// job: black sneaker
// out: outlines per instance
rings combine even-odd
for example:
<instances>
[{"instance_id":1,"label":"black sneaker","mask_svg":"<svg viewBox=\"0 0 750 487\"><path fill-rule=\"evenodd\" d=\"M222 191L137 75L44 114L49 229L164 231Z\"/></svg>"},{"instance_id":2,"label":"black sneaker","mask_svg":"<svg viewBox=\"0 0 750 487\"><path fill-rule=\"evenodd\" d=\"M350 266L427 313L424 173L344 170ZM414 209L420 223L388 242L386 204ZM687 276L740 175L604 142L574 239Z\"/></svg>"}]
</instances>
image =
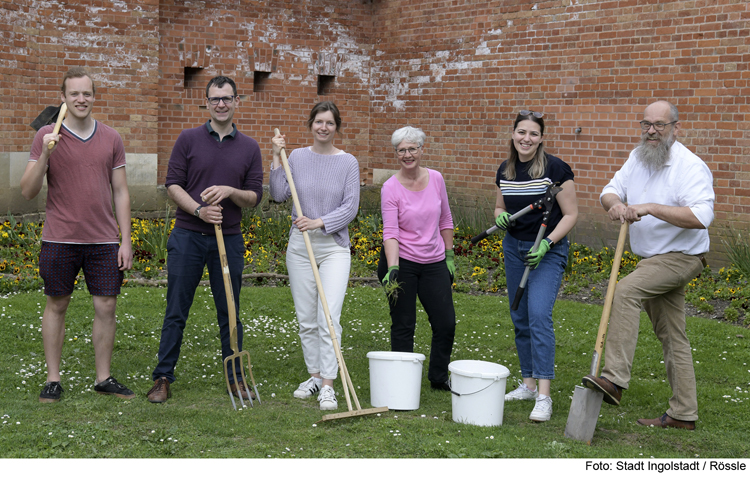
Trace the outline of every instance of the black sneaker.
<instances>
[{"instance_id":1,"label":"black sneaker","mask_svg":"<svg viewBox=\"0 0 750 487\"><path fill-rule=\"evenodd\" d=\"M39 397L39 401L43 403L51 403L60 401L61 395L64 391L59 380L54 382L47 382L44 387Z\"/></svg>"},{"instance_id":2,"label":"black sneaker","mask_svg":"<svg viewBox=\"0 0 750 487\"><path fill-rule=\"evenodd\" d=\"M100 394L115 395L118 397L125 399L131 399L135 397L135 394L129 389L118 382L114 377L110 376L109 378L95 385L94 390Z\"/></svg>"}]
</instances>

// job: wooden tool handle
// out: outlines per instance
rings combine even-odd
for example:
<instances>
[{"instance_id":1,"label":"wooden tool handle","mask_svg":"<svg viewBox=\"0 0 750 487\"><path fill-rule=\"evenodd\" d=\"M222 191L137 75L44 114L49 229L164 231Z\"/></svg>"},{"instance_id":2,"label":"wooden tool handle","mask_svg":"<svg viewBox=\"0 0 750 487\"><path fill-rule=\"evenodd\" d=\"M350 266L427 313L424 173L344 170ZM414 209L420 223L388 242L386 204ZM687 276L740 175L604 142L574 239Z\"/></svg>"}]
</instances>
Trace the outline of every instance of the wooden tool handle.
<instances>
[{"instance_id":1,"label":"wooden tool handle","mask_svg":"<svg viewBox=\"0 0 750 487\"><path fill-rule=\"evenodd\" d=\"M220 261L228 309L228 317L230 332L230 346L234 354L239 353L236 313L236 309L231 278L225 246L221 224L214 224L218 248L220 257Z\"/></svg>"},{"instance_id":2,"label":"wooden tool handle","mask_svg":"<svg viewBox=\"0 0 750 487\"><path fill-rule=\"evenodd\" d=\"M611 272L605 299L595 347L594 363L592 365L592 374L596 376L598 373L601 360L601 356L604 346L611 309L621 261L624 249L626 233L627 235L628 223L626 222L621 224Z\"/></svg>"},{"instance_id":3,"label":"wooden tool handle","mask_svg":"<svg viewBox=\"0 0 750 487\"><path fill-rule=\"evenodd\" d=\"M67 111L67 105L64 103L62 103L56 122L55 126L52 133L53 135L57 135L59 132L64 118L65 118ZM55 146L56 142L51 140L48 144L48 149L51 150Z\"/></svg>"}]
</instances>

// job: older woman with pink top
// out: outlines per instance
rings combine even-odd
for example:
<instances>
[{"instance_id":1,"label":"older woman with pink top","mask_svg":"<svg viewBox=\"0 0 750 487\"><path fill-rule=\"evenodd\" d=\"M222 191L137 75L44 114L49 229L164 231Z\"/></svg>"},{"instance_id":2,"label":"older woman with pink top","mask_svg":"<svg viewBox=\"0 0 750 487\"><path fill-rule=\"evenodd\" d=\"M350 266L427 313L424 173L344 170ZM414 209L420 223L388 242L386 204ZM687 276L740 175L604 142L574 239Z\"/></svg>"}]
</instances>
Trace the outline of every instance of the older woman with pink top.
<instances>
[{"instance_id":1,"label":"older woman with pink top","mask_svg":"<svg viewBox=\"0 0 750 487\"><path fill-rule=\"evenodd\" d=\"M432 339L428 372L428 378L433 389L450 390L447 371L454 340L456 322L452 296L452 283L455 272L453 245L453 224L444 180L439 172L420 166L426 136L422 130L407 126L395 131L391 140L401 167L399 171L384 183L381 192L381 206L383 221L383 245L378 268L378 277L387 290L396 282L398 287L388 299L392 321L391 334L391 351L413 352L416 321L416 301L418 297L427 314L432 330Z\"/></svg>"}]
</instances>

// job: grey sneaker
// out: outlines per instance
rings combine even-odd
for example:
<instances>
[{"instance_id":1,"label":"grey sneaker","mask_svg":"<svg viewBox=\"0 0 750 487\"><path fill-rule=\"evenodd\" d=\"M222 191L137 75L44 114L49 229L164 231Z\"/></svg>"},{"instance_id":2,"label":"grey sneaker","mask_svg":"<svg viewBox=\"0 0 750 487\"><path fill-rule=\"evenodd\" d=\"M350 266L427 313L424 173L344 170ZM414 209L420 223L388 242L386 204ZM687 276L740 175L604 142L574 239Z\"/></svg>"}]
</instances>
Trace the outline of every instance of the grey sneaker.
<instances>
[{"instance_id":1,"label":"grey sneaker","mask_svg":"<svg viewBox=\"0 0 750 487\"><path fill-rule=\"evenodd\" d=\"M61 394L64 392L59 381L53 382L47 382L44 387L39 397L39 401L43 403L50 403L57 402L61 399Z\"/></svg>"},{"instance_id":2,"label":"grey sneaker","mask_svg":"<svg viewBox=\"0 0 750 487\"><path fill-rule=\"evenodd\" d=\"M551 418L552 410L552 401L551 397L539 394L536 400L535 405L529 418L530 420L538 422L543 422L547 421Z\"/></svg>"},{"instance_id":3,"label":"grey sneaker","mask_svg":"<svg viewBox=\"0 0 750 487\"><path fill-rule=\"evenodd\" d=\"M321 390L318 399L320 406L320 410L336 410L338 406L334 390L332 387L325 385Z\"/></svg>"},{"instance_id":4,"label":"grey sneaker","mask_svg":"<svg viewBox=\"0 0 750 487\"><path fill-rule=\"evenodd\" d=\"M315 394L320 391L320 386L322 382L319 378L317 381L314 377L310 377L308 380L300 384L297 390L294 391L294 397L297 398L303 399L311 397Z\"/></svg>"},{"instance_id":5,"label":"grey sneaker","mask_svg":"<svg viewBox=\"0 0 750 487\"><path fill-rule=\"evenodd\" d=\"M518 388L511 392L505 395L505 401L524 400L533 400L537 399L538 395L538 389L533 391L528 388L524 382L520 382Z\"/></svg>"},{"instance_id":6,"label":"grey sneaker","mask_svg":"<svg viewBox=\"0 0 750 487\"><path fill-rule=\"evenodd\" d=\"M135 394L129 389L118 382L114 377L110 376L109 378L95 385L94 390L100 394L113 395L125 399L131 399L135 397Z\"/></svg>"}]
</instances>

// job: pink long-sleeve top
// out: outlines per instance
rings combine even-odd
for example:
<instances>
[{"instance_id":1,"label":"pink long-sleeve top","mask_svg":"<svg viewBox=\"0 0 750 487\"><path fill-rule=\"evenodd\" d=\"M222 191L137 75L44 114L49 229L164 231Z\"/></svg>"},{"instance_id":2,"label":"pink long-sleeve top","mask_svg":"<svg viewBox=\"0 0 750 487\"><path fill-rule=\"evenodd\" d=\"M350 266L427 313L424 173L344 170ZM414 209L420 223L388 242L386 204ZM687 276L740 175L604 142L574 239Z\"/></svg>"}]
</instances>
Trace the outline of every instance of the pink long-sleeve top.
<instances>
[{"instance_id":1,"label":"pink long-sleeve top","mask_svg":"<svg viewBox=\"0 0 750 487\"><path fill-rule=\"evenodd\" d=\"M399 257L422 264L427 264L442 261L445 257L445 244L440 232L445 229L453 229L453 223L445 183L441 173L428 168L429 180L427 187L420 191L411 191L404 188L394 175L385 182L381 190L381 208L383 220L383 240L396 239L399 243Z\"/></svg>"}]
</instances>

